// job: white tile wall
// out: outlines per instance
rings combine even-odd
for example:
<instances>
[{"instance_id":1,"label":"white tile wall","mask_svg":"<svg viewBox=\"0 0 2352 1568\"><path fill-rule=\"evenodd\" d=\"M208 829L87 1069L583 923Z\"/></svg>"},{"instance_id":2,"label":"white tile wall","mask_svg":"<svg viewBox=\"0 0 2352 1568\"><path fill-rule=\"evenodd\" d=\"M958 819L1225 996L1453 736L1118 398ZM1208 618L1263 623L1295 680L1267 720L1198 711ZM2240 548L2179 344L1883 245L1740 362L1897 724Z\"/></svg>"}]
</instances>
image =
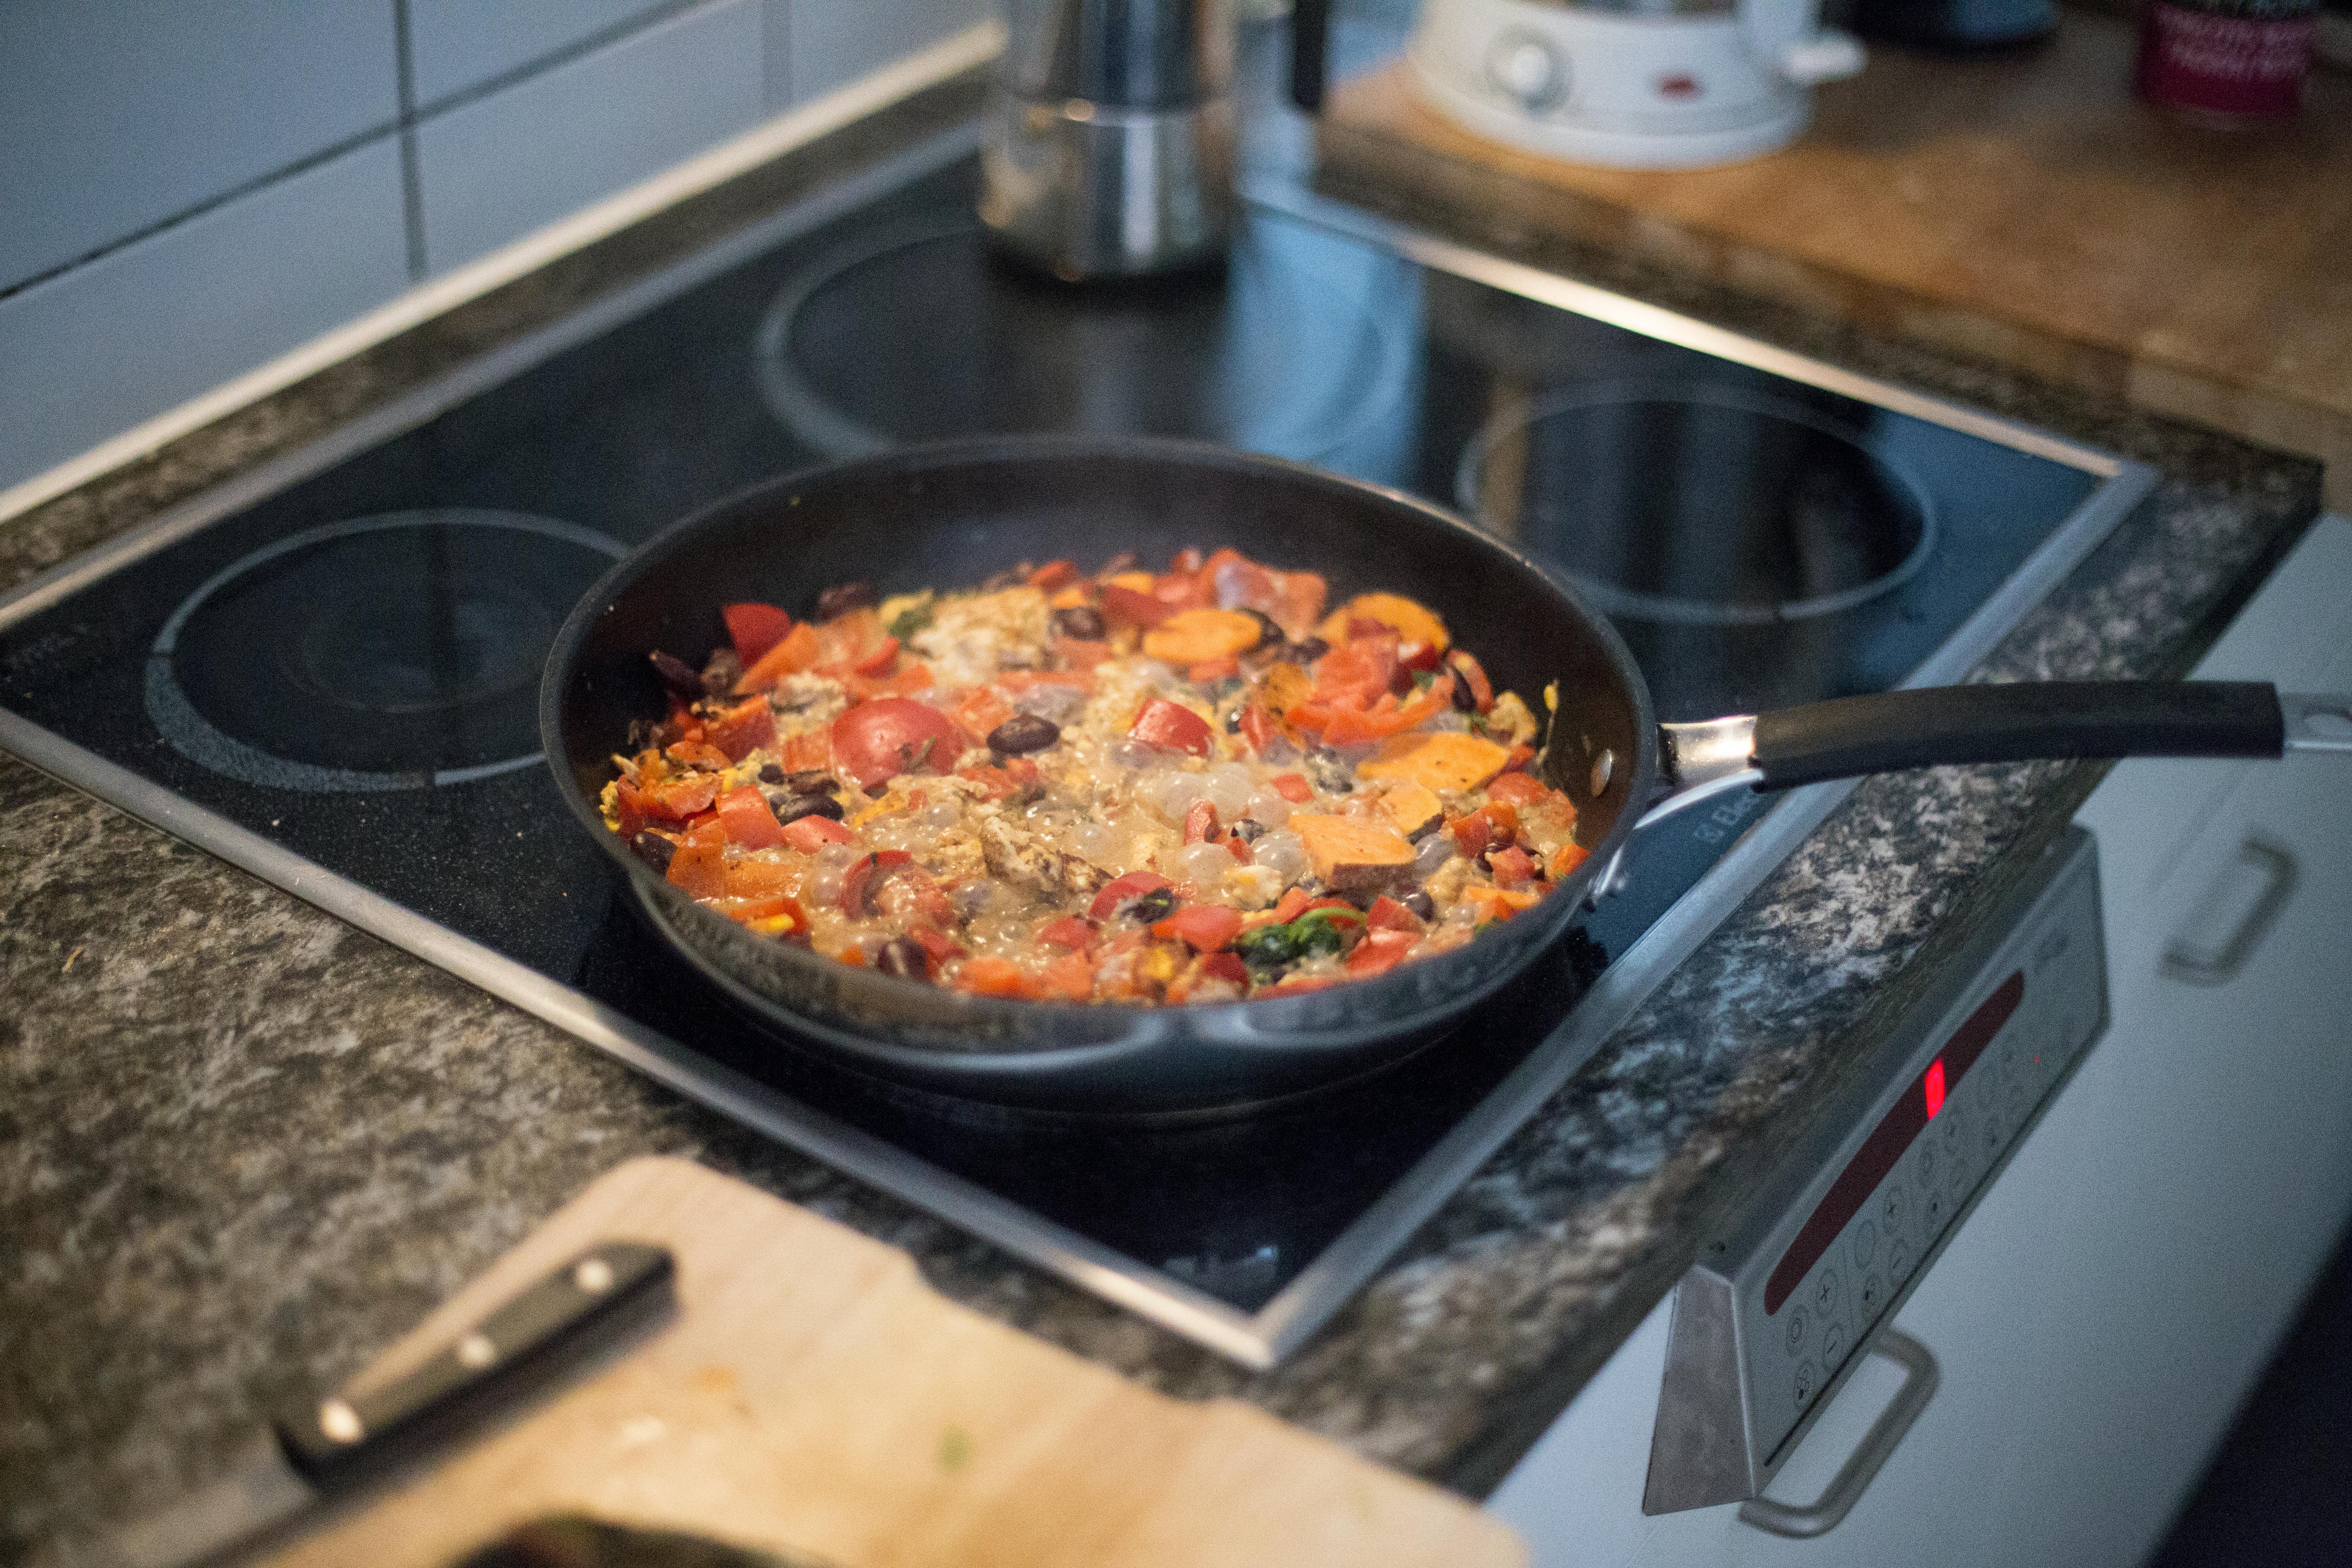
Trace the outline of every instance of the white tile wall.
<instances>
[{"instance_id":1,"label":"white tile wall","mask_svg":"<svg viewBox=\"0 0 2352 1568\"><path fill-rule=\"evenodd\" d=\"M26 280L394 119L397 111L393 0L184 0L134 5L110 0L0 0L0 289Z\"/></svg>"},{"instance_id":2,"label":"white tile wall","mask_svg":"<svg viewBox=\"0 0 2352 1568\"><path fill-rule=\"evenodd\" d=\"M540 60L604 30L674 4L674 0L407 0L416 106L426 110L443 99Z\"/></svg>"},{"instance_id":3,"label":"white tile wall","mask_svg":"<svg viewBox=\"0 0 2352 1568\"><path fill-rule=\"evenodd\" d=\"M757 122L764 115L761 0L717 0L422 123L416 132L428 270L439 274L656 172Z\"/></svg>"},{"instance_id":4,"label":"white tile wall","mask_svg":"<svg viewBox=\"0 0 2352 1568\"><path fill-rule=\"evenodd\" d=\"M541 68L494 91L425 115L413 128L422 256L437 274L586 206L782 111L987 19L997 0L0 0L0 489L31 477L389 300L410 284L397 102L396 5L407 6L416 105L422 110L520 69ZM574 58L555 58L612 28L624 35Z\"/></svg>"},{"instance_id":5,"label":"white tile wall","mask_svg":"<svg viewBox=\"0 0 2352 1568\"><path fill-rule=\"evenodd\" d=\"M987 20L1000 9L994 0L789 0L789 101L797 103L844 85L892 61Z\"/></svg>"},{"instance_id":6,"label":"white tile wall","mask_svg":"<svg viewBox=\"0 0 2352 1568\"><path fill-rule=\"evenodd\" d=\"M0 300L0 489L34 475L382 303L406 288L400 179L395 145L385 137Z\"/></svg>"}]
</instances>

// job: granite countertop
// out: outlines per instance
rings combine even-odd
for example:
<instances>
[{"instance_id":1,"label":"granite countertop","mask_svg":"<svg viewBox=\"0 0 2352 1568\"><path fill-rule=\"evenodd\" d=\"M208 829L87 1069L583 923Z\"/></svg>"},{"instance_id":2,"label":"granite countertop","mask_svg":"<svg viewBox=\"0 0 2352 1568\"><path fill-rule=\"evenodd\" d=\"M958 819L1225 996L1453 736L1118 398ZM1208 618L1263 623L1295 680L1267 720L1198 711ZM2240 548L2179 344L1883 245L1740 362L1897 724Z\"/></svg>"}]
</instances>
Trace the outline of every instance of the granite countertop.
<instances>
[{"instance_id":1,"label":"granite countertop","mask_svg":"<svg viewBox=\"0 0 2352 1568\"><path fill-rule=\"evenodd\" d=\"M1478 1496L1493 1484L1648 1311L1858 1058L1870 1019L1923 984L2004 879L2060 830L2103 770L2052 763L1892 776L1865 783L1319 1335L1273 1373L1249 1374L658 1088L569 1037L8 757L0 760L0 1561L69 1520L151 1505L213 1473L269 1402L349 1374L602 1172L640 1152L689 1156L906 1248L942 1292L1179 1395L1237 1394L1373 1458ZM2009 638L1983 669L1995 678L2162 676L2185 670L2317 510L2317 467L1945 356L1883 342L1628 265L1480 228L1474 216L1426 209L1400 216L1862 369L2042 425L2162 468L2162 489ZM895 134L970 112L973 83L963 80L520 282L0 527L0 589L395 394L420 378L870 157Z\"/></svg>"}]
</instances>

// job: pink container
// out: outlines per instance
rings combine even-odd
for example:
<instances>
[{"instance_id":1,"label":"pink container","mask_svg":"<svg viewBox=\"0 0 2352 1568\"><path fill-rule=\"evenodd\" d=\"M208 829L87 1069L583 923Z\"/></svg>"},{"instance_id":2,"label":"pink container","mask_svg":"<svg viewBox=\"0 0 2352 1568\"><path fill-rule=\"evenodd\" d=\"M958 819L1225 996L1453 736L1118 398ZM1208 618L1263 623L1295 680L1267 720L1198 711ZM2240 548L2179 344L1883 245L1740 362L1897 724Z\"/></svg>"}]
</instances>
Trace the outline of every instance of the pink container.
<instances>
[{"instance_id":1,"label":"pink container","mask_svg":"<svg viewBox=\"0 0 2352 1568\"><path fill-rule=\"evenodd\" d=\"M2222 0L2218 4L2174 0L2148 0L2143 10L2137 73L2137 90L2150 101L2205 116L2246 121L2291 118L2298 111L2311 53L2315 7L2305 0L2266 4L2260 0Z\"/></svg>"}]
</instances>

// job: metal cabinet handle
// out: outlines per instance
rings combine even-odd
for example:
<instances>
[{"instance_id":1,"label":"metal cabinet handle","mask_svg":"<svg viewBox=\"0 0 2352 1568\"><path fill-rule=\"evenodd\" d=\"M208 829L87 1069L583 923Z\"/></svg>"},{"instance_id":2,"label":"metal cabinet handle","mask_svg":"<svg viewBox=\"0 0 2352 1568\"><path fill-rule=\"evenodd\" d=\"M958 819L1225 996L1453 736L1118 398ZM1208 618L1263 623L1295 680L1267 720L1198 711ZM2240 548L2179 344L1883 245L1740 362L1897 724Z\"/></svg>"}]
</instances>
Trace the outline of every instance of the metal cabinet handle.
<instances>
[{"instance_id":1,"label":"metal cabinet handle","mask_svg":"<svg viewBox=\"0 0 2352 1568\"><path fill-rule=\"evenodd\" d=\"M1890 1327L1881 1331L1869 1351L1902 1366L1907 1375L1904 1384L1818 1499L1808 1504L1786 1504L1758 1497L1741 1504L1738 1516L1742 1521L1767 1532L1800 1539L1821 1536L1844 1520L1929 1400L1940 1382L1935 1356L1920 1342Z\"/></svg>"},{"instance_id":2,"label":"metal cabinet handle","mask_svg":"<svg viewBox=\"0 0 2352 1568\"><path fill-rule=\"evenodd\" d=\"M2296 884L2295 864L2286 849L2250 837L2219 872L2168 940L2160 960L2160 971L2165 976L2189 984L2210 986L2225 984L2240 971L2262 941Z\"/></svg>"}]
</instances>

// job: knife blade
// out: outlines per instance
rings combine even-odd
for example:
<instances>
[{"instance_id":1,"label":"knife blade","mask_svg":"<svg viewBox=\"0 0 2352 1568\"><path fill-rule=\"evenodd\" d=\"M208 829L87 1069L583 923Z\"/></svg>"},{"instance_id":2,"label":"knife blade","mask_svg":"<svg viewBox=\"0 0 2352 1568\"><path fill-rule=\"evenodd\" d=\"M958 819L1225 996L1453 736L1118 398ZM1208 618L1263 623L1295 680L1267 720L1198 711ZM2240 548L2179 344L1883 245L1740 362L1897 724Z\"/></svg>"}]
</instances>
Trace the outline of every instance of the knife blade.
<instances>
[{"instance_id":1,"label":"knife blade","mask_svg":"<svg viewBox=\"0 0 2352 1568\"><path fill-rule=\"evenodd\" d=\"M423 1365L380 1388L344 1391L280 1407L221 1479L151 1514L60 1550L50 1560L63 1568L184 1568L211 1560L285 1524L400 1458L411 1458L431 1442L453 1414L493 1394L528 1366L545 1367L558 1350L630 1302L642 1302L668 1281L675 1265L666 1248L614 1240L591 1248L542 1277L451 1342Z\"/></svg>"}]
</instances>

